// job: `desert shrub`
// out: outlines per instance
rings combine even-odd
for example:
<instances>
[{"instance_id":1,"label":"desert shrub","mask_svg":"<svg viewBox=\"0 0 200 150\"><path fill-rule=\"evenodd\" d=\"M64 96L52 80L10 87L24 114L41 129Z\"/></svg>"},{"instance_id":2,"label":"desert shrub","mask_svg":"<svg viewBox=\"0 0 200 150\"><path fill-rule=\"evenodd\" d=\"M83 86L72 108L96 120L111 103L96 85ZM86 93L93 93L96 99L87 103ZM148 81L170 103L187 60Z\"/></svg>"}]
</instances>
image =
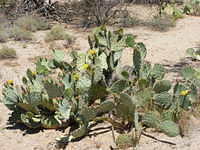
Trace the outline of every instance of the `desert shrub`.
<instances>
[{"instance_id":1,"label":"desert shrub","mask_svg":"<svg viewBox=\"0 0 200 150\"><path fill-rule=\"evenodd\" d=\"M0 7L5 7L7 5L13 5L15 2L15 0L0 0Z\"/></svg>"},{"instance_id":2,"label":"desert shrub","mask_svg":"<svg viewBox=\"0 0 200 150\"><path fill-rule=\"evenodd\" d=\"M136 16L131 16L129 12L127 10L125 11L122 12L122 11L118 14L116 16L116 21L117 19L116 24L119 25L121 27L131 27L135 26L140 25L142 21L135 15Z\"/></svg>"},{"instance_id":3,"label":"desert shrub","mask_svg":"<svg viewBox=\"0 0 200 150\"><path fill-rule=\"evenodd\" d=\"M7 47L8 46L3 46L0 50L0 59L16 58L16 53L15 49Z\"/></svg>"},{"instance_id":4,"label":"desert shrub","mask_svg":"<svg viewBox=\"0 0 200 150\"><path fill-rule=\"evenodd\" d=\"M17 19L16 24L17 25L22 28L28 31L34 32L38 30L45 30L49 29L49 25L46 21L45 23L45 20L35 16L23 16L25 17L21 17Z\"/></svg>"},{"instance_id":5,"label":"desert shrub","mask_svg":"<svg viewBox=\"0 0 200 150\"><path fill-rule=\"evenodd\" d=\"M0 44L2 42L6 42L7 41L9 36L8 35L5 31L0 30Z\"/></svg>"},{"instance_id":6,"label":"desert shrub","mask_svg":"<svg viewBox=\"0 0 200 150\"><path fill-rule=\"evenodd\" d=\"M122 1L118 0L84 0L80 2L81 8L81 13L83 17L86 24L88 23L91 24L96 24L97 26L107 24L110 20L111 19L116 15L116 13L120 11L122 7Z\"/></svg>"},{"instance_id":7,"label":"desert shrub","mask_svg":"<svg viewBox=\"0 0 200 150\"><path fill-rule=\"evenodd\" d=\"M4 31L6 30L2 27L1 26L0 24L0 44L2 42L6 42L7 41L9 36L7 31Z\"/></svg>"},{"instance_id":8,"label":"desert shrub","mask_svg":"<svg viewBox=\"0 0 200 150\"><path fill-rule=\"evenodd\" d=\"M12 14L13 16L14 12L16 15L16 12L12 11L16 8L16 5L19 0L0 0L0 13L4 14L8 16Z\"/></svg>"},{"instance_id":9,"label":"desert shrub","mask_svg":"<svg viewBox=\"0 0 200 150\"><path fill-rule=\"evenodd\" d=\"M150 26L153 30L160 31L168 31L169 29L170 28L175 26L175 21L173 17L168 15L163 15L161 16L157 16L153 17L153 19L146 23L146 25L150 25Z\"/></svg>"},{"instance_id":10,"label":"desert shrub","mask_svg":"<svg viewBox=\"0 0 200 150\"><path fill-rule=\"evenodd\" d=\"M0 0L0 7L4 7L8 2L10 0Z\"/></svg>"},{"instance_id":11,"label":"desert shrub","mask_svg":"<svg viewBox=\"0 0 200 150\"><path fill-rule=\"evenodd\" d=\"M0 6L3 7L1 6L5 5L6 1L7 0L0 0Z\"/></svg>"},{"instance_id":12,"label":"desert shrub","mask_svg":"<svg viewBox=\"0 0 200 150\"><path fill-rule=\"evenodd\" d=\"M72 43L73 41L73 37L66 32L64 27L61 25L55 25L55 27L54 25L49 33L47 33L45 40L47 42L53 41L56 40L66 40L70 42L68 43Z\"/></svg>"},{"instance_id":13,"label":"desert shrub","mask_svg":"<svg viewBox=\"0 0 200 150\"><path fill-rule=\"evenodd\" d=\"M10 32L9 37L12 38L17 41L23 41L26 40L24 41L28 40L26 41L31 40L33 39L33 36L31 32L17 26L14 26L14 27L10 29Z\"/></svg>"}]
</instances>

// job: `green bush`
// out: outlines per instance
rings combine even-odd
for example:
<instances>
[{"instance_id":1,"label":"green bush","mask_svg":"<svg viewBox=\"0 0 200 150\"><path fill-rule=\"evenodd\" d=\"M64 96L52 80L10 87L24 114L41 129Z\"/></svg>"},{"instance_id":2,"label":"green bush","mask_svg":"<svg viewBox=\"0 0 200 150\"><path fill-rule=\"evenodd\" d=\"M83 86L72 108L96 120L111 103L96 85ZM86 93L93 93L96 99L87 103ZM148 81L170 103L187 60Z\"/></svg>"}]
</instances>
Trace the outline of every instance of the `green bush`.
<instances>
[{"instance_id":1,"label":"green bush","mask_svg":"<svg viewBox=\"0 0 200 150\"><path fill-rule=\"evenodd\" d=\"M10 32L9 37L12 38L17 41L28 41L33 39L33 36L31 32L17 26L14 26L14 27L10 29Z\"/></svg>"},{"instance_id":2,"label":"green bush","mask_svg":"<svg viewBox=\"0 0 200 150\"><path fill-rule=\"evenodd\" d=\"M0 59L16 58L17 57L15 49L7 47L8 46L3 46L0 50Z\"/></svg>"},{"instance_id":3,"label":"green bush","mask_svg":"<svg viewBox=\"0 0 200 150\"><path fill-rule=\"evenodd\" d=\"M29 31L34 32L38 30L45 30L49 29L49 25L46 21L45 23L45 20L35 16L23 16L25 17L18 18L16 22L16 25L24 29L25 30Z\"/></svg>"},{"instance_id":4,"label":"green bush","mask_svg":"<svg viewBox=\"0 0 200 150\"><path fill-rule=\"evenodd\" d=\"M67 33L66 34L65 28L61 25L55 25L55 27L54 25L49 33L47 33L45 40L47 42L53 41L56 40L66 40L70 42L68 43L72 43L73 41L73 37Z\"/></svg>"}]
</instances>

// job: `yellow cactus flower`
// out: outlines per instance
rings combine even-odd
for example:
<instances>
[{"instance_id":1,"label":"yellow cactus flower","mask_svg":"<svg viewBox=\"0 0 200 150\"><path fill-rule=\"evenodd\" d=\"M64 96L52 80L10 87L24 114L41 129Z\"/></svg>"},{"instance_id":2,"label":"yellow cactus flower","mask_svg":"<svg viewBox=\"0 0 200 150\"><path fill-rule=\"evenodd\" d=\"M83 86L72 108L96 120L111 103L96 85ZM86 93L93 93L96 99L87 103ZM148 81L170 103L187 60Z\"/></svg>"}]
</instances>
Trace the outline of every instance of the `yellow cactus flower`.
<instances>
[{"instance_id":1,"label":"yellow cactus flower","mask_svg":"<svg viewBox=\"0 0 200 150\"><path fill-rule=\"evenodd\" d=\"M12 80L7 80L7 84L9 85L13 85L14 83L14 81Z\"/></svg>"},{"instance_id":2,"label":"yellow cactus flower","mask_svg":"<svg viewBox=\"0 0 200 150\"><path fill-rule=\"evenodd\" d=\"M190 91L188 90L184 90L180 92L180 95L183 96L187 96L188 95Z\"/></svg>"},{"instance_id":3,"label":"yellow cactus flower","mask_svg":"<svg viewBox=\"0 0 200 150\"><path fill-rule=\"evenodd\" d=\"M74 73L72 76L75 81L78 81L80 79L80 75L78 73Z\"/></svg>"},{"instance_id":4,"label":"yellow cactus flower","mask_svg":"<svg viewBox=\"0 0 200 150\"><path fill-rule=\"evenodd\" d=\"M85 64L81 67L85 70L89 70L90 66L89 64Z\"/></svg>"},{"instance_id":5,"label":"yellow cactus flower","mask_svg":"<svg viewBox=\"0 0 200 150\"><path fill-rule=\"evenodd\" d=\"M31 75L36 76L37 72L35 71L31 73L33 74Z\"/></svg>"},{"instance_id":6,"label":"yellow cactus flower","mask_svg":"<svg viewBox=\"0 0 200 150\"><path fill-rule=\"evenodd\" d=\"M89 55L96 55L97 51L96 53L96 50L90 49L88 52Z\"/></svg>"}]
</instances>

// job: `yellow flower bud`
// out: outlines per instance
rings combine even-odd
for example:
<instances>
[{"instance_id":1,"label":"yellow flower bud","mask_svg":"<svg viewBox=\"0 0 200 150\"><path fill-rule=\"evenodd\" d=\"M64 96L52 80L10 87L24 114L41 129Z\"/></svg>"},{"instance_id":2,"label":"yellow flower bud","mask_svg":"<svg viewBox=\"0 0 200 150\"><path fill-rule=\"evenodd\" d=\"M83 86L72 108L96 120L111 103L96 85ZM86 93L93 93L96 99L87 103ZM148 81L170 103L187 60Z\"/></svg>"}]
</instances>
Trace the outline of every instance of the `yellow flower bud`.
<instances>
[{"instance_id":1,"label":"yellow flower bud","mask_svg":"<svg viewBox=\"0 0 200 150\"><path fill-rule=\"evenodd\" d=\"M37 72L35 71L31 73L33 74L31 75L36 76Z\"/></svg>"},{"instance_id":2,"label":"yellow flower bud","mask_svg":"<svg viewBox=\"0 0 200 150\"><path fill-rule=\"evenodd\" d=\"M92 50L91 48L88 52L89 55L96 55L97 51L96 53L96 50Z\"/></svg>"},{"instance_id":3,"label":"yellow flower bud","mask_svg":"<svg viewBox=\"0 0 200 150\"><path fill-rule=\"evenodd\" d=\"M89 70L90 66L89 64L85 64L81 67L85 70Z\"/></svg>"},{"instance_id":4,"label":"yellow flower bud","mask_svg":"<svg viewBox=\"0 0 200 150\"><path fill-rule=\"evenodd\" d=\"M74 73L72 76L75 81L79 80L80 79L80 75L78 73Z\"/></svg>"},{"instance_id":5,"label":"yellow flower bud","mask_svg":"<svg viewBox=\"0 0 200 150\"><path fill-rule=\"evenodd\" d=\"M13 85L14 83L14 81L12 80L7 80L7 84L9 85Z\"/></svg>"},{"instance_id":6,"label":"yellow flower bud","mask_svg":"<svg viewBox=\"0 0 200 150\"><path fill-rule=\"evenodd\" d=\"M180 92L180 95L183 96L187 96L188 95L190 91L188 90L184 90Z\"/></svg>"}]
</instances>

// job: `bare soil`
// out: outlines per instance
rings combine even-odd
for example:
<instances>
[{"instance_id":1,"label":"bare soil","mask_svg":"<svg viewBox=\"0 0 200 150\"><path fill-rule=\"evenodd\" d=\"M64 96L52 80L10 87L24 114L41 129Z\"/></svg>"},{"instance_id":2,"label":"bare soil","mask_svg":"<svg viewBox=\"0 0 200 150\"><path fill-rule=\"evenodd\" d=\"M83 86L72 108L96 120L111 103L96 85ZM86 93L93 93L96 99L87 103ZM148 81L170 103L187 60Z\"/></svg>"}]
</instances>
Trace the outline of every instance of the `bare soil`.
<instances>
[{"instance_id":1,"label":"bare soil","mask_svg":"<svg viewBox=\"0 0 200 150\"><path fill-rule=\"evenodd\" d=\"M200 62L193 62L186 57L185 51L187 48L194 47L200 44L200 17L190 17L188 16L178 21L176 27L167 32L156 32L144 27L128 28L124 30L137 36L137 40L145 43L148 50L147 60L153 63L159 63L163 64L168 68L170 72L167 78L174 80L178 76L177 72L182 66L191 65L199 66ZM8 117L10 112L4 105L0 103L0 150L49 150L53 149L54 142L56 138L64 134L63 131L48 130L40 131L31 131L27 133L22 126L12 126L7 124ZM18 57L17 59L9 60L0 60L0 91L2 90L2 86L5 81L13 78L16 84L20 84L21 77L24 75L27 68L34 68L34 61L37 56L47 56L51 55L51 51L47 48L51 45L44 42L44 38L47 31L41 31L34 34L35 40L31 42L18 42L10 41L5 44L16 49ZM173 150L200 150L200 120L191 117L189 131L186 137L181 137L169 138L162 134L150 132L150 134L160 139L167 140L176 143L176 146L172 146L168 144L162 143L152 139L142 136L141 141L138 147L139 150ZM66 150L109 150L111 146L115 147L111 133L110 131L102 134L97 134L89 137L89 136L80 141L69 144L66 148ZM87 37L89 33L81 30L69 27L65 29L73 34L77 38L74 49L80 49L84 51L88 50ZM123 55L123 64L131 64L132 60L131 56L132 50L126 50ZM100 127L108 127L110 124L101 124ZM95 131L98 132L105 130Z\"/></svg>"}]
</instances>

